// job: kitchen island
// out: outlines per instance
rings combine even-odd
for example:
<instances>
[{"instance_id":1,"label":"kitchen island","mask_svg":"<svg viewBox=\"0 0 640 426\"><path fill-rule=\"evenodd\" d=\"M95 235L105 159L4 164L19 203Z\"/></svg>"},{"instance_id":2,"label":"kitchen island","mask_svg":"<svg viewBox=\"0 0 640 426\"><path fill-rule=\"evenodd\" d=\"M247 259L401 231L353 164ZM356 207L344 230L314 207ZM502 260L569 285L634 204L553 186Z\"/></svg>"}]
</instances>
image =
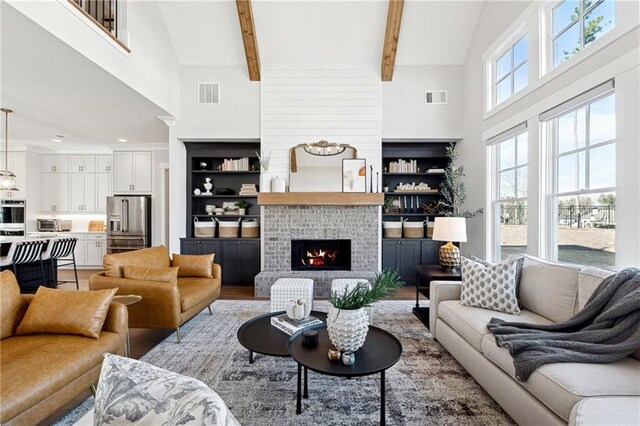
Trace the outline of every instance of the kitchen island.
<instances>
[{"instance_id":1,"label":"kitchen island","mask_svg":"<svg viewBox=\"0 0 640 426\"><path fill-rule=\"evenodd\" d=\"M20 265L17 265L17 272L16 277L21 289L21 293L34 293L40 285L44 285L42 278L41 262L37 261ZM48 260L43 262L46 281L48 287L55 287L51 284L57 281L57 262L54 260ZM10 249L12 243L18 241L15 239L4 238L0 240L0 256L6 256ZM13 273L13 266L9 265L1 268L1 270L11 270ZM52 272L51 262L54 262L53 269L54 272ZM47 245L45 244L42 251L46 250Z\"/></svg>"}]
</instances>

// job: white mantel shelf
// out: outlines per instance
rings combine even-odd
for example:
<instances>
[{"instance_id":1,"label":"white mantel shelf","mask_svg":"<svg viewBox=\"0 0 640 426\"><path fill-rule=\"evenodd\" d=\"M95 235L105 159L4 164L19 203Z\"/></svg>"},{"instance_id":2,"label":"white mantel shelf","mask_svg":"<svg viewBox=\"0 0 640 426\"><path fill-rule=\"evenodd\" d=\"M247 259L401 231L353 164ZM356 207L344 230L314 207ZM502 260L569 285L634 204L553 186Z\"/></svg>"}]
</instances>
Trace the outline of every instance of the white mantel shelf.
<instances>
[{"instance_id":1,"label":"white mantel shelf","mask_svg":"<svg viewBox=\"0 0 640 426\"><path fill-rule=\"evenodd\" d=\"M355 193L333 192L291 192L287 193L259 193L257 200L258 205L266 206L273 205L302 206L379 206L383 204L384 200L384 194L380 193Z\"/></svg>"}]
</instances>

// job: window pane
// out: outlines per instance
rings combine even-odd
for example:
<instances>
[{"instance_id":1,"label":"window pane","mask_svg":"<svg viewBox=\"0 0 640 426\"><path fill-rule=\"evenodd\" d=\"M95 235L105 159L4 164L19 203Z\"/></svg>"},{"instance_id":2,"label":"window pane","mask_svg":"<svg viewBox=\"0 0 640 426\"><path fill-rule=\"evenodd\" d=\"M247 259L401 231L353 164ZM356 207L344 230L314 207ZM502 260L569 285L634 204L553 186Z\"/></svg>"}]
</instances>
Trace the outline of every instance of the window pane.
<instances>
[{"instance_id":1,"label":"window pane","mask_svg":"<svg viewBox=\"0 0 640 426\"><path fill-rule=\"evenodd\" d=\"M514 66L516 66L523 62L527 60L527 36L525 35L514 45L513 50L513 54L514 58L513 62Z\"/></svg>"},{"instance_id":2,"label":"window pane","mask_svg":"<svg viewBox=\"0 0 640 426\"><path fill-rule=\"evenodd\" d=\"M527 131L517 136L516 141L517 139L517 164L522 165L527 163L528 151L528 146L527 142L528 136Z\"/></svg>"},{"instance_id":3,"label":"window pane","mask_svg":"<svg viewBox=\"0 0 640 426\"><path fill-rule=\"evenodd\" d=\"M586 46L610 30L615 27L615 2L612 0L606 0L587 14L584 20L584 45Z\"/></svg>"},{"instance_id":4,"label":"window pane","mask_svg":"<svg viewBox=\"0 0 640 426\"><path fill-rule=\"evenodd\" d=\"M589 189L607 188L614 187L616 182L616 145L614 143L591 149L589 153Z\"/></svg>"},{"instance_id":5,"label":"window pane","mask_svg":"<svg viewBox=\"0 0 640 426\"><path fill-rule=\"evenodd\" d=\"M506 53L501 56L496 62L496 80L500 80L504 76L511 71L512 64L511 63L511 48Z\"/></svg>"},{"instance_id":6,"label":"window pane","mask_svg":"<svg viewBox=\"0 0 640 426\"><path fill-rule=\"evenodd\" d=\"M594 144L615 139L616 130L615 115L615 98L614 94L590 104L590 144Z\"/></svg>"},{"instance_id":7,"label":"window pane","mask_svg":"<svg viewBox=\"0 0 640 426\"><path fill-rule=\"evenodd\" d=\"M519 198L523 198L527 196L527 167L525 166L517 169L517 191L516 196Z\"/></svg>"},{"instance_id":8,"label":"window pane","mask_svg":"<svg viewBox=\"0 0 640 426\"><path fill-rule=\"evenodd\" d=\"M580 50L580 26L576 23L553 42L553 64L556 66L563 62L574 54Z\"/></svg>"},{"instance_id":9,"label":"window pane","mask_svg":"<svg viewBox=\"0 0 640 426\"><path fill-rule=\"evenodd\" d=\"M557 190L559 193L568 192L586 189L585 174L585 151L563 156L558 158L558 186Z\"/></svg>"},{"instance_id":10,"label":"window pane","mask_svg":"<svg viewBox=\"0 0 640 426\"><path fill-rule=\"evenodd\" d=\"M558 118L558 139L557 150L558 154L575 149L584 147L586 138L586 108L582 108L564 115Z\"/></svg>"},{"instance_id":11,"label":"window pane","mask_svg":"<svg viewBox=\"0 0 640 426\"><path fill-rule=\"evenodd\" d=\"M556 35L570 23L577 19L579 15L579 2L576 0L566 0L553 9L553 34Z\"/></svg>"},{"instance_id":12,"label":"window pane","mask_svg":"<svg viewBox=\"0 0 640 426\"><path fill-rule=\"evenodd\" d=\"M500 103L512 95L512 75L509 75L497 85L496 92L497 95L496 98L497 103Z\"/></svg>"},{"instance_id":13,"label":"window pane","mask_svg":"<svg viewBox=\"0 0 640 426\"><path fill-rule=\"evenodd\" d=\"M515 170L511 170L500 173L499 184L499 193L501 199L514 198L515 194Z\"/></svg>"},{"instance_id":14,"label":"window pane","mask_svg":"<svg viewBox=\"0 0 640 426\"><path fill-rule=\"evenodd\" d=\"M615 265L615 192L606 194L592 194L588 196L572 197L559 197L557 206L558 222L557 232L558 256L558 261L603 267L611 267Z\"/></svg>"},{"instance_id":15,"label":"window pane","mask_svg":"<svg viewBox=\"0 0 640 426\"><path fill-rule=\"evenodd\" d=\"M499 235L496 236L500 242L499 252L499 259L504 260L510 255L514 253L525 253L527 249L527 204L525 200L522 202L507 202L499 203L497 210L499 217Z\"/></svg>"},{"instance_id":16,"label":"window pane","mask_svg":"<svg viewBox=\"0 0 640 426\"><path fill-rule=\"evenodd\" d=\"M515 139L511 138L500 143L499 146L499 158L500 160L499 165L499 169L501 170L515 166Z\"/></svg>"},{"instance_id":17,"label":"window pane","mask_svg":"<svg viewBox=\"0 0 640 426\"><path fill-rule=\"evenodd\" d=\"M528 65L529 64L525 63L518 68L514 73L514 94L527 86L528 82Z\"/></svg>"}]
</instances>

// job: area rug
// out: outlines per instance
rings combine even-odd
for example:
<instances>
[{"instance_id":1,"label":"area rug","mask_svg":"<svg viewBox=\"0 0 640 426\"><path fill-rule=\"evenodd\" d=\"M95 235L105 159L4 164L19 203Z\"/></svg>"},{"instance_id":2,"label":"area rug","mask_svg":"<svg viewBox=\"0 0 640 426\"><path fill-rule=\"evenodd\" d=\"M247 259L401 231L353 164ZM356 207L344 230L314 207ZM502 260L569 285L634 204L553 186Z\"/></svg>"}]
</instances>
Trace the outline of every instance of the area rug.
<instances>
[{"instance_id":1,"label":"area rug","mask_svg":"<svg viewBox=\"0 0 640 426\"><path fill-rule=\"evenodd\" d=\"M141 358L145 362L185 375L200 379L221 395L231 411L242 425L315 425L370 425L379 423L380 395L379 375L349 380L309 372L309 399L303 400L303 413L296 416L296 363L290 359L271 357L256 354L255 364L248 363L248 351L239 344L236 337L237 330L246 320L269 311L269 301L216 301L213 305L213 316L203 311L182 327L182 343L177 345L174 333ZM434 340L428 330L412 313L412 301L385 301L375 305L372 323L396 335L403 345L402 358L386 375L386 417L388 425L510 425L514 423L442 346ZM58 425L72 425L93 407L93 398L89 398L58 421ZM314 309L327 312L329 304L323 301L314 303Z\"/></svg>"}]
</instances>

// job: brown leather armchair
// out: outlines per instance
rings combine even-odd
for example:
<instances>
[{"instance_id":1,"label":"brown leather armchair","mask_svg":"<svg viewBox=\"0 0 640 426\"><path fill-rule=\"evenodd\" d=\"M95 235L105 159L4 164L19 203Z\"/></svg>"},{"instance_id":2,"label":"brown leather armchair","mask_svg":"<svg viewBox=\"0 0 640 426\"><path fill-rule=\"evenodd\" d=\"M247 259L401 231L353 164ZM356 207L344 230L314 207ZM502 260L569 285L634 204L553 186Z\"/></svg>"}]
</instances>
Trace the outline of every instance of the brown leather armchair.
<instances>
[{"instance_id":1,"label":"brown leather armchair","mask_svg":"<svg viewBox=\"0 0 640 426\"><path fill-rule=\"evenodd\" d=\"M0 423L10 425L36 424L41 422L82 393L91 388L98 382L104 353L124 354L128 320L126 306L115 302L111 303L99 337L95 339L76 335L54 334L14 335L15 331L11 324L19 324L34 296L30 295L18 295L18 304L14 305L9 294L14 283L18 294L19 289L12 272L5 271L0 274L2 285L2 307L3 337L0 343Z\"/></svg>"},{"instance_id":2,"label":"brown leather armchair","mask_svg":"<svg viewBox=\"0 0 640 426\"><path fill-rule=\"evenodd\" d=\"M163 246L116 254L106 255L104 259L104 265L105 271L91 276L89 280L89 286L91 290L107 289L117 287L119 295L131 294L140 295L143 299L138 303L129 306L129 328L176 328L178 342L180 342L180 326L205 308L211 313L210 305L219 297L221 285L221 267L217 263L212 265L213 278L179 276L176 282L145 281L123 278L122 270L125 265L140 266L151 268L167 268L171 266L171 261L167 249Z\"/></svg>"}]
</instances>

